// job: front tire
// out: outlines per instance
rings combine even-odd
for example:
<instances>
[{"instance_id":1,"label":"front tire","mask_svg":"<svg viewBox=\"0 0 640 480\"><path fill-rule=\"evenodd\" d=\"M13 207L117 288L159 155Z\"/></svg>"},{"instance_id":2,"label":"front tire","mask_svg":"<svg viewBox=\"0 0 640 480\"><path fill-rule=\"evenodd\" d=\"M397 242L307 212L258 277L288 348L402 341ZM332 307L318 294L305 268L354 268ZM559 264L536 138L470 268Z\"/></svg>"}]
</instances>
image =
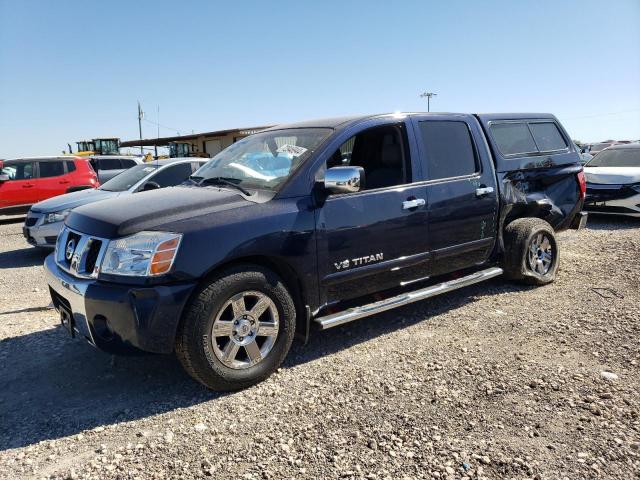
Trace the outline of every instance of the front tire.
<instances>
[{"instance_id":1,"label":"front tire","mask_svg":"<svg viewBox=\"0 0 640 480\"><path fill-rule=\"evenodd\" d=\"M201 287L187 307L176 340L176 354L186 371L195 379L210 389L222 391L242 389L266 379L280 366L287 354L294 338L296 322L296 312L293 300L282 280L272 271L258 266L244 265L225 270Z\"/></svg>"},{"instance_id":2,"label":"front tire","mask_svg":"<svg viewBox=\"0 0 640 480\"><path fill-rule=\"evenodd\" d=\"M521 282L536 285L545 285L554 282L559 263L559 252L554 230L547 221L537 218L522 218L512 222L506 227L504 236L505 254L504 268L506 277Z\"/></svg>"}]
</instances>

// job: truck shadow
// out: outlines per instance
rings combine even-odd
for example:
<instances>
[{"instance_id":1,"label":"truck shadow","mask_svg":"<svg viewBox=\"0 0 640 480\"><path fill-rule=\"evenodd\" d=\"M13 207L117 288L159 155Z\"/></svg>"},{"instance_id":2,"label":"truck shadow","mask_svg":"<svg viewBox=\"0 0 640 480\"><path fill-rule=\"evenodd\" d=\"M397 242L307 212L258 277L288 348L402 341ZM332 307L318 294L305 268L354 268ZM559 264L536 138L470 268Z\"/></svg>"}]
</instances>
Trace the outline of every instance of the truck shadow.
<instances>
[{"instance_id":1,"label":"truck shadow","mask_svg":"<svg viewBox=\"0 0 640 480\"><path fill-rule=\"evenodd\" d=\"M81 341L71 341L62 328L53 328L0 341L0 364L4 365L0 373L0 451L76 434L96 427L135 420L218 399L229 394L210 392L189 378L173 355L152 355L136 357L114 357L98 351ZM431 317L445 311L461 307L485 295L531 288L511 285L500 281L491 281L423 302L418 303L314 335L306 346L295 342L283 368L295 367L402 328L426 321Z\"/></svg>"},{"instance_id":2,"label":"truck shadow","mask_svg":"<svg viewBox=\"0 0 640 480\"><path fill-rule=\"evenodd\" d=\"M0 269L21 268L42 265L45 259L52 251L29 246L23 249L14 250L10 251L0 252Z\"/></svg>"},{"instance_id":3,"label":"truck shadow","mask_svg":"<svg viewBox=\"0 0 640 480\"><path fill-rule=\"evenodd\" d=\"M602 215L594 214L590 213L587 224L587 229L598 230L619 230L640 229L640 218L620 216Z\"/></svg>"}]
</instances>

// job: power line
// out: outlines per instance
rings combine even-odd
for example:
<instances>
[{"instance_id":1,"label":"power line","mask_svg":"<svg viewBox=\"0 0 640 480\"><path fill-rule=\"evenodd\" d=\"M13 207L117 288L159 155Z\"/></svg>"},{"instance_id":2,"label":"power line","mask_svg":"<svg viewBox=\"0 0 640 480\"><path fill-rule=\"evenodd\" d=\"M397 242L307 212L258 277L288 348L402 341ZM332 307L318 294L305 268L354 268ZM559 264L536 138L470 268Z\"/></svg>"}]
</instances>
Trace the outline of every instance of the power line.
<instances>
[{"instance_id":1,"label":"power line","mask_svg":"<svg viewBox=\"0 0 640 480\"><path fill-rule=\"evenodd\" d=\"M142 120L148 123L152 124L170 131L173 131L178 133L178 135L182 135L181 131L179 129L161 124L157 122L143 118Z\"/></svg>"},{"instance_id":2,"label":"power line","mask_svg":"<svg viewBox=\"0 0 640 480\"><path fill-rule=\"evenodd\" d=\"M593 114L581 116L573 117L566 117L565 119L569 120L572 119L595 118L604 116L608 116L621 114L635 112L639 112L640 108L636 109L632 109L614 112L603 113L597 114Z\"/></svg>"}]
</instances>

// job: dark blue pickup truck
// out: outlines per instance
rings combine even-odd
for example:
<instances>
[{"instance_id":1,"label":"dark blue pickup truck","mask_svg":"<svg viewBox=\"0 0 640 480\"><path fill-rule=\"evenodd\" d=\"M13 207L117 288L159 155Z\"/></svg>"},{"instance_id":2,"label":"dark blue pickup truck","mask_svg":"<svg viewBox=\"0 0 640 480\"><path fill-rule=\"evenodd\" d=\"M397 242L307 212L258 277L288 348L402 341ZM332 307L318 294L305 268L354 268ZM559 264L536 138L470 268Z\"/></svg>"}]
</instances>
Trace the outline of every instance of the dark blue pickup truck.
<instances>
[{"instance_id":1,"label":"dark blue pickup truck","mask_svg":"<svg viewBox=\"0 0 640 480\"><path fill-rule=\"evenodd\" d=\"M55 251L45 263L52 300L71 336L81 336L102 350L125 353L131 350L161 353L175 352L187 371L208 388L227 390L245 387L266 378L282 363L296 334L306 340L311 330L328 328L504 274L510 279L542 285L553 281L558 267L559 249L554 233L562 229L583 227L587 218L582 209L586 186L578 151L556 118L547 114L435 114L411 113L324 119L271 128L236 142L207 163L184 185L75 208L67 218Z\"/></svg>"}]
</instances>

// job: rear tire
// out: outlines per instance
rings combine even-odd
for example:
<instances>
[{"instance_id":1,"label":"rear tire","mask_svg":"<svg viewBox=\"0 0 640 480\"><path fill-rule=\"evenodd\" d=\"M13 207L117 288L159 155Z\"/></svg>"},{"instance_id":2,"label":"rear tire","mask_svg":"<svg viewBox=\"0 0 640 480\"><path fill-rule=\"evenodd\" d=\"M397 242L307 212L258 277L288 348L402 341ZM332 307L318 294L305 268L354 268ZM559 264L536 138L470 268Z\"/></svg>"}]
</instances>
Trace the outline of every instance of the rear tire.
<instances>
[{"instance_id":1,"label":"rear tire","mask_svg":"<svg viewBox=\"0 0 640 480\"><path fill-rule=\"evenodd\" d=\"M280 366L287 354L294 338L296 322L296 310L292 297L279 277L268 269L251 265L242 265L225 270L201 287L187 307L176 340L176 355L186 371L195 379L212 390L223 391L242 389L266 379Z\"/></svg>"},{"instance_id":2,"label":"rear tire","mask_svg":"<svg viewBox=\"0 0 640 480\"><path fill-rule=\"evenodd\" d=\"M506 277L512 280L535 285L545 285L554 282L559 263L559 252L554 230L547 221L537 218L522 218L512 222L506 227L504 236L505 252L504 268Z\"/></svg>"}]
</instances>

